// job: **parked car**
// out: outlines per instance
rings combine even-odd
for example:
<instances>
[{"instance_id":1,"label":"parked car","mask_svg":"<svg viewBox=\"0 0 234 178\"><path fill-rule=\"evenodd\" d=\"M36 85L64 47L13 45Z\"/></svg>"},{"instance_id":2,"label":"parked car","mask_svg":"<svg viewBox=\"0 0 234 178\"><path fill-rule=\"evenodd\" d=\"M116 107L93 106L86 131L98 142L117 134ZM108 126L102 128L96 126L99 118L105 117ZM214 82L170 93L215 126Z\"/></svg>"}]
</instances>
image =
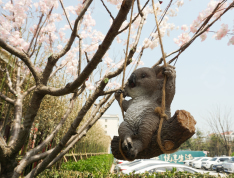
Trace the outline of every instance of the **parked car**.
<instances>
[{"instance_id":1,"label":"parked car","mask_svg":"<svg viewBox=\"0 0 234 178\"><path fill-rule=\"evenodd\" d=\"M229 162L230 160L230 158L227 158L227 159L222 162L221 162L217 164L213 165L213 170L217 172L223 172L224 171L223 166L223 164Z\"/></svg>"},{"instance_id":2,"label":"parked car","mask_svg":"<svg viewBox=\"0 0 234 178\"><path fill-rule=\"evenodd\" d=\"M153 166L145 166L139 167L136 169L135 170L135 174L145 173L146 171L150 173L158 172L162 172L171 171L174 169L172 168L176 168L176 171L186 172L185 171L189 173L199 173L204 174L202 173L206 173L209 171L204 171L195 169L187 166L185 165L173 163L169 163L165 164L160 164L162 165L158 164ZM209 175L212 175L217 176L217 173L211 172L209 172ZM223 174L222 174L218 174L222 177L226 176Z\"/></svg>"},{"instance_id":3,"label":"parked car","mask_svg":"<svg viewBox=\"0 0 234 178\"><path fill-rule=\"evenodd\" d=\"M208 161L206 161L206 163L204 165L204 169L206 169L213 170L213 166L221 162L223 162L228 159L230 159L230 157L215 157L213 158Z\"/></svg>"},{"instance_id":4,"label":"parked car","mask_svg":"<svg viewBox=\"0 0 234 178\"><path fill-rule=\"evenodd\" d=\"M197 157L192 158L194 159L188 160L183 161L186 166L189 166L189 162L194 161Z\"/></svg>"},{"instance_id":5,"label":"parked car","mask_svg":"<svg viewBox=\"0 0 234 178\"><path fill-rule=\"evenodd\" d=\"M135 171L135 169L137 169L139 167L147 165L147 166L151 166L157 164L165 164L169 163L169 162L157 160L155 159L141 159L133 161L126 165L120 165L116 167L118 168L115 168L119 171L117 172L121 172L125 174L129 174L131 172Z\"/></svg>"},{"instance_id":6,"label":"parked car","mask_svg":"<svg viewBox=\"0 0 234 178\"><path fill-rule=\"evenodd\" d=\"M199 161L205 157L197 157L197 158L189 162L189 166L191 166L192 167L194 162Z\"/></svg>"},{"instance_id":7,"label":"parked car","mask_svg":"<svg viewBox=\"0 0 234 178\"><path fill-rule=\"evenodd\" d=\"M213 158L210 157L203 157L203 158L199 160L193 161L192 166L194 168L201 169L202 167L202 162L208 161L209 160Z\"/></svg>"},{"instance_id":8,"label":"parked car","mask_svg":"<svg viewBox=\"0 0 234 178\"><path fill-rule=\"evenodd\" d=\"M228 162L224 163L223 164L223 168L224 172L230 173L234 173L234 157L230 158L230 160Z\"/></svg>"}]
</instances>

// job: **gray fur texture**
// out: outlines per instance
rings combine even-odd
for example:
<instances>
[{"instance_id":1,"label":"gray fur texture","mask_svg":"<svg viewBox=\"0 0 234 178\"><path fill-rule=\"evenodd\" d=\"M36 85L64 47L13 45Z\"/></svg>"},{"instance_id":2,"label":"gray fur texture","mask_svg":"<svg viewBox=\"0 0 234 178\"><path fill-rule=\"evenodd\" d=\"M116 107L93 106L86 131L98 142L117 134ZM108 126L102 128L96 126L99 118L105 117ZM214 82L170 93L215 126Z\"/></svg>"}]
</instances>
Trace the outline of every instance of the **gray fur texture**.
<instances>
[{"instance_id":1,"label":"gray fur texture","mask_svg":"<svg viewBox=\"0 0 234 178\"><path fill-rule=\"evenodd\" d=\"M124 90L124 96L128 96L133 99L122 101L122 106L125 112L124 121L120 124L118 132L119 132L119 136L122 142L122 148L128 158L133 159L137 156L138 153L147 148L153 134L158 128L159 123L160 119L158 115L154 111L156 107L160 107L162 98L162 90L164 75L168 76L167 77L166 88L166 110L165 112L169 118L171 117L170 108L171 103L173 99L175 92L175 80L176 76L175 67L168 65L167 67L157 66L153 68L140 68L133 72L128 80ZM116 92L115 96L120 105L120 92Z\"/></svg>"}]
</instances>

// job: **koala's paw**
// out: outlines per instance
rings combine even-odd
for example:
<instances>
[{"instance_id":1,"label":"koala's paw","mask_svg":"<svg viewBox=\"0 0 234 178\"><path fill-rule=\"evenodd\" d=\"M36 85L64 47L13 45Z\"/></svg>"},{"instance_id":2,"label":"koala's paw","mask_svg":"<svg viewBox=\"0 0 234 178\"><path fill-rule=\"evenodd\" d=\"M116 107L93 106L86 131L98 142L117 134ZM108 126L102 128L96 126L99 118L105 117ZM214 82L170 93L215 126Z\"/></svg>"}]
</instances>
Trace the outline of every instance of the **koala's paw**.
<instances>
[{"instance_id":1,"label":"koala's paw","mask_svg":"<svg viewBox=\"0 0 234 178\"><path fill-rule=\"evenodd\" d=\"M164 68L164 74L169 78L175 78L176 76L176 74L175 67L173 66L168 65L168 66Z\"/></svg>"},{"instance_id":2,"label":"koala's paw","mask_svg":"<svg viewBox=\"0 0 234 178\"><path fill-rule=\"evenodd\" d=\"M133 143L131 137L128 137L124 139L122 143L122 149L126 151L128 151L133 147Z\"/></svg>"},{"instance_id":3,"label":"koala's paw","mask_svg":"<svg viewBox=\"0 0 234 178\"><path fill-rule=\"evenodd\" d=\"M116 91L115 94L115 98L118 99L120 98L120 94L123 93L123 90L119 89L121 90Z\"/></svg>"}]
</instances>

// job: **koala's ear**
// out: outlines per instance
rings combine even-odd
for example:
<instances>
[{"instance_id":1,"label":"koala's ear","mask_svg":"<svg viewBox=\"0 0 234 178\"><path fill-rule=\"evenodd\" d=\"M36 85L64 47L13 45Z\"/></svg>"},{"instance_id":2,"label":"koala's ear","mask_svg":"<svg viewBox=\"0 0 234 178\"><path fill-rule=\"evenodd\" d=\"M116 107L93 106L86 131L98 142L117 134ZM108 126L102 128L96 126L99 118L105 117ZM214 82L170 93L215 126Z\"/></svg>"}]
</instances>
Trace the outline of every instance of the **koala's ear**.
<instances>
[{"instance_id":1,"label":"koala's ear","mask_svg":"<svg viewBox=\"0 0 234 178\"><path fill-rule=\"evenodd\" d=\"M156 75L156 78L159 79L163 79L164 78L163 69L165 67L161 66L154 66L153 69Z\"/></svg>"}]
</instances>

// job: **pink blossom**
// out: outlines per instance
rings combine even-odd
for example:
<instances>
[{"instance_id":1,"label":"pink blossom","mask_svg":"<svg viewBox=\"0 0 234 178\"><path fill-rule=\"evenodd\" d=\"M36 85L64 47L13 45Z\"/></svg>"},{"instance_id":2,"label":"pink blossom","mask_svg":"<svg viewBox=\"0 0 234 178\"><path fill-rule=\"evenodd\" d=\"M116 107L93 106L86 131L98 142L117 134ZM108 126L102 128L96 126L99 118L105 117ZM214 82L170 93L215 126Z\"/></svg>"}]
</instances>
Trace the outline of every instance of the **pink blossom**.
<instances>
[{"instance_id":1,"label":"pink blossom","mask_svg":"<svg viewBox=\"0 0 234 178\"><path fill-rule=\"evenodd\" d=\"M189 30L188 29L187 25L182 25L181 28L181 30L185 31Z\"/></svg>"},{"instance_id":2,"label":"pink blossom","mask_svg":"<svg viewBox=\"0 0 234 178\"><path fill-rule=\"evenodd\" d=\"M228 25L226 24L222 24L221 27L221 29L217 31L217 33L212 37L215 37L216 40L221 40L225 35L226 37L227 32L231 30L228 29Z\"/></svg>"},{"instance_id":3,"label":"pink blossom","mask_svg":"<svg viewBox=\"0 0 234 178\"><path fill-rule=\"evenodd\" d=\"M147 48L151 45L152 41L147 38L143 41L143 44L144 48Z\"/></svg>"},{"instance_id":4,"label":"pink blossom","mask_svg":"<svg viewBox=\"0 0 234 178\"><path fill-rule=\"evenodd\" d=\"M77 6L75 11L77 15L79 15L83 8L83 4L78 4L78 6Z\"/></svg>"},{"instance_id":5,"label":"pink blossom","mask_svg":"<svg viewBox=\"0 0 234 178\"><path fill-rule=\"evenodd\" d=\"M112 63L113 60L109 57L107 57L104 59L104 63L109 67Z\"/></svg>"},{"instance_id":6,"label":"pink blossom","mask_svg":"<svg viewBox=\"0 0 234 178\"><path fill-rule=\"evenodd\" d=\"M204 33L200 35L201 41L204 41L207 37L207 32L204 32Z\"/></svg>"},{"instance_id":7,"label":"pink blossom","mask_svg":"<svg viewBox=\"0 0 234 178\"><path fill-rule=\"evenodd\" d=\"M180 46L181 46L190 40L191 38L188 33L182 33L182 34L178 36L178 39L174 39L174 42Z\"/></svg>"},{"instance_id":8,"label":"pink blossom","mask_svg":"<svg viewBox=\"0 0 234 178\"><path fill-rule=\"evenodd\" d=\"M85 84L87 89L91 90L95 90L96 88L96 87L92 85L89 81L86 81Z\"/></svg>"},{"instance_id":9,"label":"pink blossom","mask_svg":"<svg viewBox=\"0 0 234 178\"><path fill-rule=\"evenodd\" d=\"M183 5L184 4L183 0L178 0L176 3L177 6L179 7Z\"/></svg>"},{"instance_id":10,"label":"pink blossom","mask_svg":"<svg viewBox=\"0 0 234 178\"><path fill-rule=\"evenodd\" d=\"M231 36L233 37L229 40L228 45L234 45L234 36Z\"/></svg>"}]
</instances>

